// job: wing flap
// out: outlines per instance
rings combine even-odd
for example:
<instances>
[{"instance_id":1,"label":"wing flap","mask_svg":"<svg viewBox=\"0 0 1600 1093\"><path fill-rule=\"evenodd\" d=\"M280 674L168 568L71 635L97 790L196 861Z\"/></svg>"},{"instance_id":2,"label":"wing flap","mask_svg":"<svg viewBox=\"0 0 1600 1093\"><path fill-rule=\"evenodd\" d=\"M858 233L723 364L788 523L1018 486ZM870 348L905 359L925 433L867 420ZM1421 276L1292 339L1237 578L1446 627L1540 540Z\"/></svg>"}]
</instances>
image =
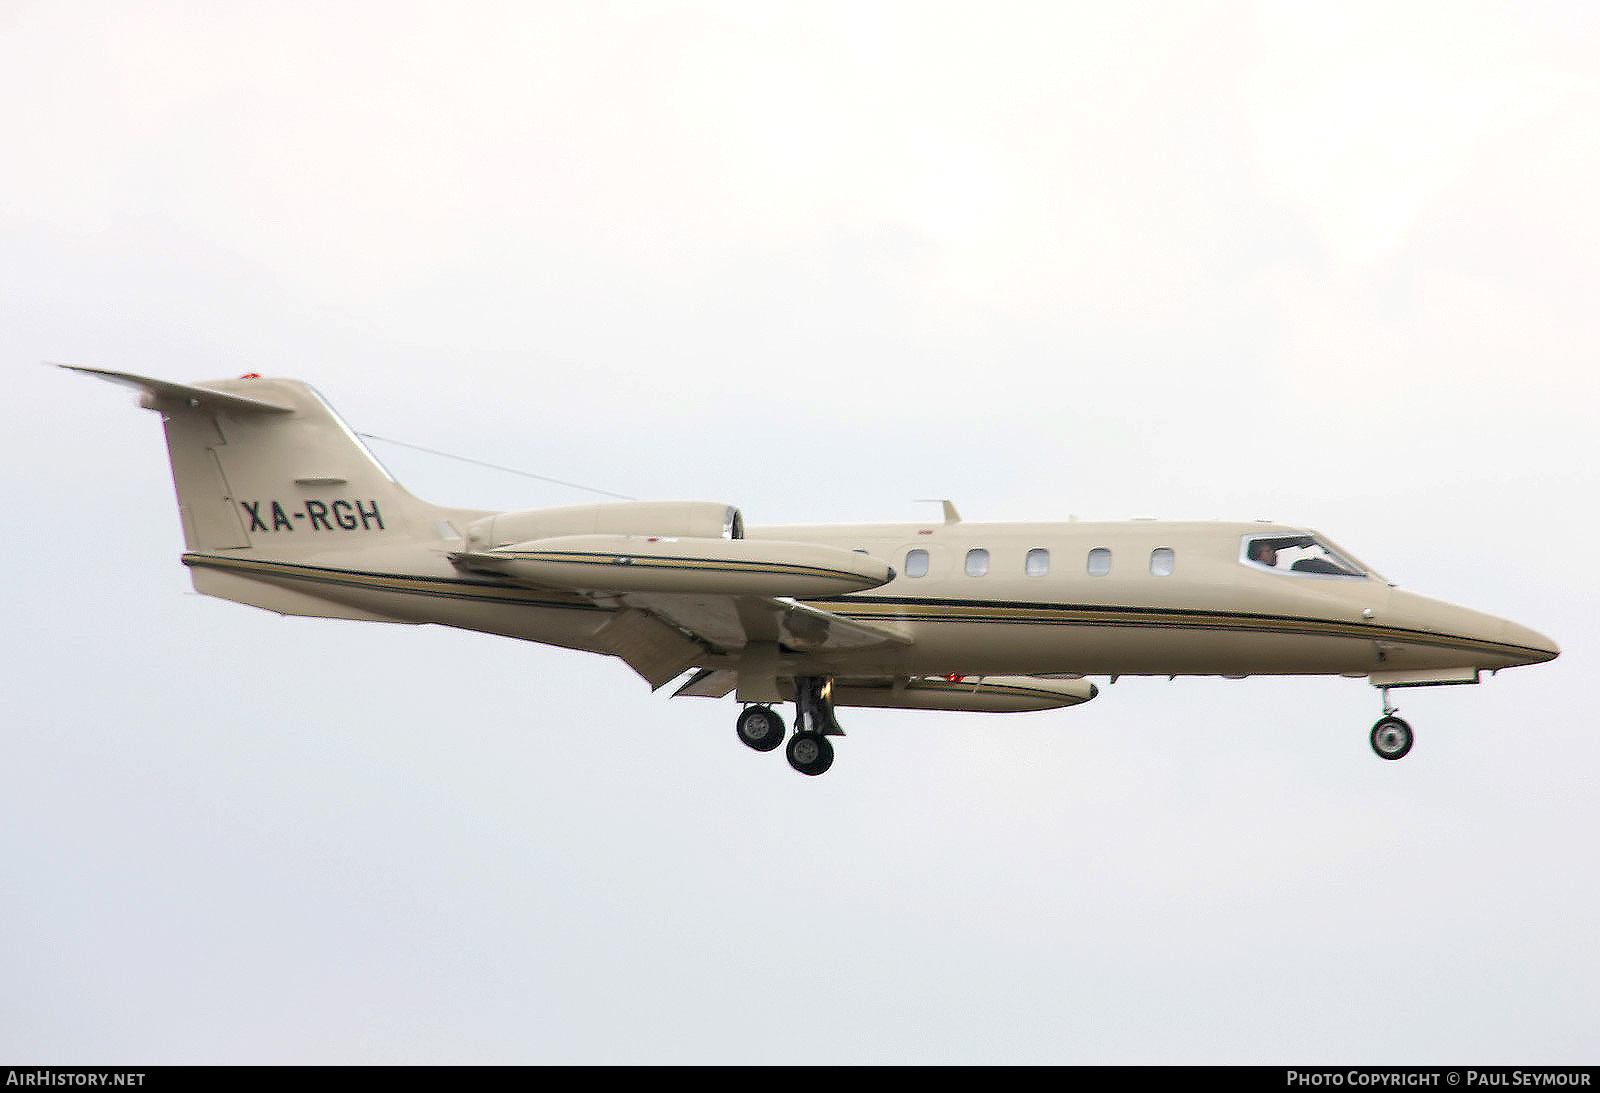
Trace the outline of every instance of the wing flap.
<instances>
[{"instance_id":1,"label":"wing flap","mask_svg":"<svg viewBox=\"0 0 1600 1093\"><path fill-rule=\"evenodd\" d=\"M625 604L648 612L723 652L731 652L756 643L777 643L799 652L843 652L875 648L887 645L910 646L912 637L886 624L861 622L787 599L750 596L700 596L654 593L632 593L620 597Z\"/></svg>"},{"instance_id":2,"label":"wing flap","mask_svg":"<svg viewBox=\"0 0 1600 1093\"><path fill-rule=\"evenodd\" d=\"M638 610L625 610L618 613L597 635L611 653L624 661L655 690L679 676L692 667L703 657L705 650L701 644L646 612Z\"/></svg>"},{"instance_id":3,"label":"wing flap","mask_svg":"<svg viewBox=\"0 0 1600 1093\"><path fill-rule=\"evenodd\" d=\"M738 673L732 670L720 669L702 669L676 690L673 697L694 697L723 698L734 690L738 681Z\"/></svg>"}]
</instances>

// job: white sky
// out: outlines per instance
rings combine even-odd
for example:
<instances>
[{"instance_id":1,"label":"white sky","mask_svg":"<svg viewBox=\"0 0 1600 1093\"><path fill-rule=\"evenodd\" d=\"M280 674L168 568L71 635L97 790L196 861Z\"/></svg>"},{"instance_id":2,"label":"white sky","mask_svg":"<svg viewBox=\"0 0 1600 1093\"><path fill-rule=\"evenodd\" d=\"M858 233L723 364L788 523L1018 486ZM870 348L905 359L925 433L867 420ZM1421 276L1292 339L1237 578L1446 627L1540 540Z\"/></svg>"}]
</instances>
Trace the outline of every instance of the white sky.
<instances>
[{"instance_id":1,"label":"white sky","mask_svg":"<svg viewBox=\"0 0 1600 1093\"><path fill-rule=\"evenodd\" d=\"M0 317L15 390L1 421L13 577L1 681L12 702L0 823L0 1056L34 1062L1153 1062L1594 1063L1600 994L1592 678L1597 400L1600 20L1591 5L1412 4L4 3L0 9ZM667 702L615 661L450 631L285 619L190 594L158 424L123 392L41 366L48 359L194 381L258 370L312 381L358 429L638 496L728 500L754 523L912 518L946 495L970 518L1267 517L1317 526L1404 586L1516 619L1557 639L1563 659L1468 687L1404 695L1419 744L1396 765L1367 750L1378 694L1350 680L1122 680L1086 708L1013 718L851 711L833 771L809 780L735 742L732 703ZM378 454L419 494L444 503L525 509L586 496L379 445Z\"/></svg>"}]
</instances>

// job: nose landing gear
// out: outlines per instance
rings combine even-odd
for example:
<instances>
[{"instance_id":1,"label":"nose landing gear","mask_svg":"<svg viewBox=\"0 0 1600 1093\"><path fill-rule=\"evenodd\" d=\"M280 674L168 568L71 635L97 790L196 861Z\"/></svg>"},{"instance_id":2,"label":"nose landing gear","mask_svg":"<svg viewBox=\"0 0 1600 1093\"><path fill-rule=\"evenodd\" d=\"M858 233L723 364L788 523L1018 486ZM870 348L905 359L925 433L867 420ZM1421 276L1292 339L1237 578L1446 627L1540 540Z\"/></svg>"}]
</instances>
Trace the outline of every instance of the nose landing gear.
<instances>
[{"instance_id":1,"label":"nose landing gear","mask_svg":"<svg viewBox=\"0 0 1600 1093\"><path fill-rule=\"evenodd\" d=\"M1369 738L1372 749L1381 759L1396 760L1403 758L1413 747L1414 734L1409 723L1395 715L1399 711L1388 702L1388 688L1383 688L1384 715L1372 728Z\"/></svg>"}]
</instances>

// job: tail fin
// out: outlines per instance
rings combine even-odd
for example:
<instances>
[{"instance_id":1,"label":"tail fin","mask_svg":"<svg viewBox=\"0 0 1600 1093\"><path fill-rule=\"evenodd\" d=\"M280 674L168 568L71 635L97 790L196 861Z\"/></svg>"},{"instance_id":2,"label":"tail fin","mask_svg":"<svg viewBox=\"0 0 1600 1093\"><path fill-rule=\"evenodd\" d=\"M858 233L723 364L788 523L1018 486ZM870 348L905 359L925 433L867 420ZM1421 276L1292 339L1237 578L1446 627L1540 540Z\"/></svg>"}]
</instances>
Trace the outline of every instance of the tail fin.
<instances>
[{"instance_id":1,"label":"tail fin","mask_svg":"<svg viewBox=\"0 0 1600 1093\"><path fill-rule=\"evenodd\" d=\"M300 381L249 377L187 386L123 373L64 365L60 366L143 391L142 405L162 414L187 551L320 550L376 544L377 537L439 537L433 522L454 514L418 500L401 487L315 390Z\"/></svg>"}]
</instances>

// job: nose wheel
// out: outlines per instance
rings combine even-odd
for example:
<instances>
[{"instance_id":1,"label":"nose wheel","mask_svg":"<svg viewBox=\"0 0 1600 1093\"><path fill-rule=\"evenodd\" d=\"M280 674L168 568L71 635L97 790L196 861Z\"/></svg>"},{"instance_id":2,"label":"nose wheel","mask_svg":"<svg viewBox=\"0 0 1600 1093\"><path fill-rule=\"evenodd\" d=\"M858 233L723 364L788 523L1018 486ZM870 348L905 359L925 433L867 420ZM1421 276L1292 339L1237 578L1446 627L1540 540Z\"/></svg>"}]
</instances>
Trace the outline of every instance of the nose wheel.
<instances>
[{"instance_id":1,"label":"nose wheel","mask_svg":"<svg viewBox=\"0 0 1600 1093\"><path fill-rule=\"evenodd\" d=\"M1414 734L1409 724L1402 719L1391 715L1386 715L1373 726L1370 736L1370 742L1375 754L1386 760L1397 760L1403 758L1410 750L1414 741Z\"/></svg>"},{"instance_id":2,"label":"nose wheel","mask_svg":"<svg viewBox=\"0 0 1600 1093\"><path fill-rule=\"evenodd\" d=\"M1388 688L1383 688L1383 716L1372 728L1369 739L1373 751L1381 758L1392 761L1403 758L1412 748L1414 741L1414 734L1409 723L1397 716L1397 708L1391 705L1388 699Z\"/></svg>"}]
</instances>

